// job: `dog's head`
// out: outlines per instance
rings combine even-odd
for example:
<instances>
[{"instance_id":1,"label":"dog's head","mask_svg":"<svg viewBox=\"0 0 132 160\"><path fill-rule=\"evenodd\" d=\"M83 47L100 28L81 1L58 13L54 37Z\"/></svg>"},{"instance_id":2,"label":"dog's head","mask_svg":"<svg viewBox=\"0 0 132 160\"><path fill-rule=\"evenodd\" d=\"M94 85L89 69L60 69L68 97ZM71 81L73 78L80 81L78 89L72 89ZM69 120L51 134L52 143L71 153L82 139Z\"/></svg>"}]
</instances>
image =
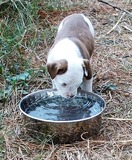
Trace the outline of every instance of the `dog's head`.
<instances>
[{"instance_id":1,"label":"dog's head","mask_svg":"<svg viewBox=\"0 0 132 160\"><path fill-rule=\"evenodd\" d=\"M89 70L90 64L91 63L87 60L85 60L78 58L77 60L73 60L69 61L65 60L66 59L57 60L51 63L47 63L47 68L53 82L57 90L60 95L66 98L74 97L77 93L77 90L80 85L83 81L84 75L87 78L90 74Z\"/></svg>"}]
</instances>

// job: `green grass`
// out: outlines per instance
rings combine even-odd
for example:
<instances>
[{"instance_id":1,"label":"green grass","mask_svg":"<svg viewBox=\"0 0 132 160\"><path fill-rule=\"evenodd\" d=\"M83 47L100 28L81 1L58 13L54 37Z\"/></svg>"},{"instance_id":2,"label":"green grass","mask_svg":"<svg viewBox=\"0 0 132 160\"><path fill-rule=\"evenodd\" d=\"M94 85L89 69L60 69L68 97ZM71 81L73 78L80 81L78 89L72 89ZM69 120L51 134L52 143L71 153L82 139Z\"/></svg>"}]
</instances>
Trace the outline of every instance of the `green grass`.
<instances>
[{"instance_id":1,"label":"green grass","mask_svg":"<svg viewBox=\"0 0 132 160\"><path fill-rule=\"evenodd\" d=\"M2 84L2 86L0 89L0 98L3 102L4 101L8 98L14 88L19 85L19 88L23 87L21 86L26 86L26 82L30 80L34 74L38 74L38 69L37 71L32 68L31 69L30 63L31 65L31 58L35 53L36 55L35 50L36 46L40 44L43 40L47 38L47 41L51 42L51 38L52 39L56 29L50 25L48 29L47 26L42 28L41 33L39 31L39 27L38 27L40 19L39 18L38 11L44 7L49 10L50 8L50 10L54 9L54 4L57 4L56 1L54 3L50 3L50 1L46 1L46 4L44 5L40 3L42 1L38 0L31 1L27 1L19 0L21 1L12 0L8 0L6 1L2 1L0 5L0 15L1 19L0 24L0 74L0 80ZM30 50L30 56L28 59L25 57L27 53L25 52L29 52ZM56 5L55 8L59 7L60 6ZM43 68L41 67L40 71Z\"/></svg>"},{"instance_id":2,"label":"green grass","mask_svg":"<svg viewBox=\"0 0 132 160\"><path fill-rule=\"evenodd\" d=\"M4 160L2 158L4 157L5 151L5 145L4 141L3 132L2 133L3 126L2 121L3 123L2 119L3 121L3 114L4 113L0 112L0 159Z\"/></svg>"}]
</instances>

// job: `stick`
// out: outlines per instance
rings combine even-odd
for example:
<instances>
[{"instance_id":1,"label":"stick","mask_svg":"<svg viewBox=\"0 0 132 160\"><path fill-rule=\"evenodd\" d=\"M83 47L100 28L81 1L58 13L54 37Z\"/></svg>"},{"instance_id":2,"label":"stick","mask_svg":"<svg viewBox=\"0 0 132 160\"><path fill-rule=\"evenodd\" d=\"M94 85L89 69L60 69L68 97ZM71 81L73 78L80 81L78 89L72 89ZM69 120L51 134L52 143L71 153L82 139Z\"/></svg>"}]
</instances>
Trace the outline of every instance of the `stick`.
<instances>
[{"instance_id":1,"label":"stick","mask_svg":"<svg viewBox=\"0 0 132 160\"><path fill-rule=\"evenodd\" d=\"M114 118L110 117L106 118L108 117L104 118L106 117L102 118L103 119L111 120L120 121L128 121L132 122L132 119L130 119L128 118L129 119L125 118L127 119L123 118L125 119L121 118Z\"/></svg>"},{"instance_id":2,"label":"stick","mask_svg":"<svg viewBox=\"0 0 132 160\"><path fill-rule=\"evenodd\" d=\"M124 140L114 141L114 143L116 143L120 145L131 145L132 144L132 140L131 139L129 140ZM109 141L102 141L90 140L91 143L98 143L96 144L100 143L111 144L113 142Z\"/></svg>"},{"instance_id":3,"label":"stick","mask_svg":"<svg viewBox=\"0 0 132 160\"><path fill-rule=\"evenodd\" d=\"M107 2L102 0L98 0L98 1L108 5L114 8L115 9L117 9L126 13L132 15L132 13L124 9L121 9L121 8Z\"/></svg>"},{"instance_id":4,"label":"stick","mask_svg":"<svg viewBox=\"0 0 132 160\"><path fill-rule=\"evenodd\" d=\"M124 17L125 13L124 11L122 15L117 22L110 31L107 32L106 35L112 32L118 25L123 17Z\"/></svg>"},{"instance_id":5,"label":"stick","mask_svg":"<svg viewBox=\"0 0 132 160\"><path fill-rule=\"evenodd\" d=\"M78 142L74 143L74 145L78 145L82 144L83 146L84 142L85 141L89 142L88 143L88 145L93 144L110 144L115 143L121 145L131 145L132 143L132 139L125 140L121 140L117 141L119 140L115 141L113 141L109 140L111 141L103 140L95 140L83 139L84 141L80 142ZM64 145L60 148L64 149L64 147L71 147L73 150L72 146L73 147L73 144L64 144L66 145Z\"/></svg>"},{"instance_id":6,"label":"stick","mask_svg":"<svg viewBox=\"0 0 132 160\"><path fill-rule=\"evenodd\" d=\"M132 28L131 30L130 28L126 26L121 26L130 32L132 32Z\"/></svg>"}]
</instances>

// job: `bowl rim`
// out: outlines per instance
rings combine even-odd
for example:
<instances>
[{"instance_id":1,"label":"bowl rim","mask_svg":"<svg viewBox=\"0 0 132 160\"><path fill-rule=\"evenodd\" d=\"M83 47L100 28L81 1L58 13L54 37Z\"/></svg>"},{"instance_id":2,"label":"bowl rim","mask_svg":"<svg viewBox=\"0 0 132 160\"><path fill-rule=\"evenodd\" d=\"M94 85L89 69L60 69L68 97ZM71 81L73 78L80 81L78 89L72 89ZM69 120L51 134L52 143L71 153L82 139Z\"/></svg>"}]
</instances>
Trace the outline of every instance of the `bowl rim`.
<instances>
[{"instance_id":1,"label":"bowl rim","mask_svg":"<svg viewBox=\"0 0 132 160\"><path fill-rule=\"evenodd\" d=\"M49 91L49 92L53 91L57 91L54 89L41 89L43 90L38 90L30 93L22 98L19 103L19 108L21 112L22 113L26 116L33 119L34 120L36 120L44 122L55 123L60 123L58 124L65 123L72 123L84 121L92 119L98 117L100 114L101 116L101 114L106 108L106 103L104 99L99 95L95 93L91 92L89 92L81 90L83 92L87 94L89 93L94 95L98 97L104 102L104 106L102 110L98 113L92 116L85 118L83 118L75 120L69 120L63 121L65 120L60 121L52 120L48 120L35 117L28 114L22 110L21 105L22 101L28 97L38 92Z\"/></svg>"}]
</instances>

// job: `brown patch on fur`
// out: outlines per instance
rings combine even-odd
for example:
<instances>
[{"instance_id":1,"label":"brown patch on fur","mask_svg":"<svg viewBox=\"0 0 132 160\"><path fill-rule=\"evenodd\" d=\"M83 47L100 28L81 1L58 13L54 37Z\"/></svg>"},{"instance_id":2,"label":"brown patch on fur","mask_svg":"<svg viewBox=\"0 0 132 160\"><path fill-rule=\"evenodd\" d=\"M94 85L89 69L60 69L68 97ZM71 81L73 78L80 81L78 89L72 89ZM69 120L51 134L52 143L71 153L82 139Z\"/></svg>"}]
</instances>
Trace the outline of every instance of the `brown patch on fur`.
<instances>
[{"instance_id":1,"label":"brown patch on fur","mask_svg":"<svg viewBox=\"0 0 132 160\"><path fill-rule=\"evenodd\" d=\"M69 38L71 40L79 47L80 51L81 52L84 59L88 59L92 56L94 49L94 39L90 31L89 29L88 31L89 26L88 25L84 20L82 16L79 14L76 14L69 16L64 19L63 22L63 29L60 30L57 34L55 39L55 43L56 43L61 40L65 38Z\"/></svg>"},{"instance_id":2,"label":"brown patch on fur","mask_svg":"<svg viewBox=\"0 0 132 160\"><path fill-rule=\"evenodd\" d=\"M62 74L66 72L68 67L68 64L66 60L64 59L60 59L62 60L57 60L52 63L48 63L47 65L47 69L52 79L54 79L55 78L57 74Z\"/></svg>"}]
</instances>

